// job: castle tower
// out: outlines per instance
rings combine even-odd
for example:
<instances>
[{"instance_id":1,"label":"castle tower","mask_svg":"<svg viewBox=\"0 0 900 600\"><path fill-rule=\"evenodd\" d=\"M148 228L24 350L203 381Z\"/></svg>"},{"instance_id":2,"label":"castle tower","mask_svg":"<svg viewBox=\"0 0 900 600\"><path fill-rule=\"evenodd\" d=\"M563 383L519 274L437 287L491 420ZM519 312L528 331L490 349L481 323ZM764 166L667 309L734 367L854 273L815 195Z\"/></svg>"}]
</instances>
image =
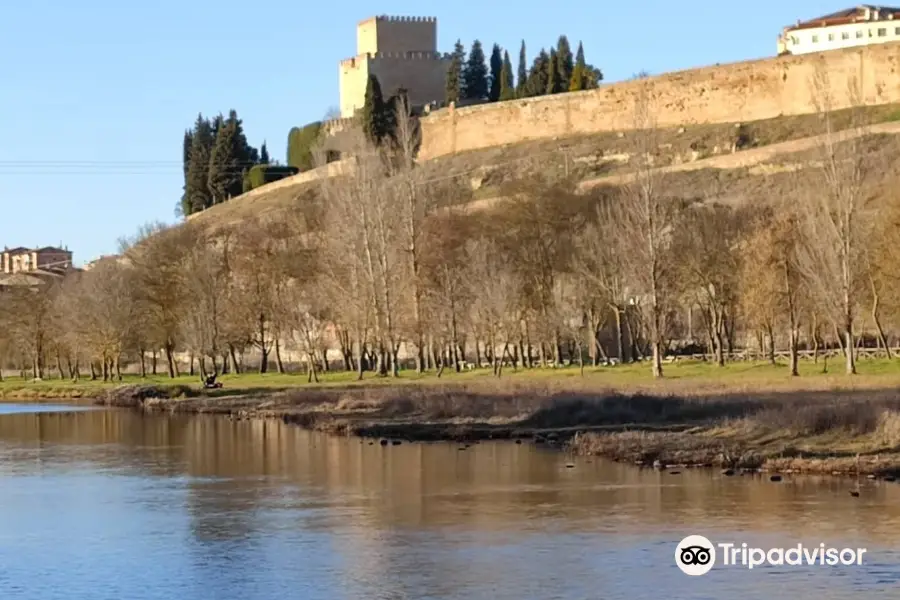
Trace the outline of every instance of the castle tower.
<instances>
[{"instance_id":1,"label":"castle tower","mask_svg":"<svg viewBox=\"0 0 900 600\"><path fill-rule=\"evenodd\" d=\"M340 61L340 105L342 117L350 117L364 105L365 93L369 75L374 74L378 79L385 97L389 97L402 87L407 90L410 103L414 106L443 101L445 80L449 60L437 52L437 22L435 18L423 17L400 17L378 16L360 22L357 27L357 53L355 57Z\"/></svg>"}]
</instances>

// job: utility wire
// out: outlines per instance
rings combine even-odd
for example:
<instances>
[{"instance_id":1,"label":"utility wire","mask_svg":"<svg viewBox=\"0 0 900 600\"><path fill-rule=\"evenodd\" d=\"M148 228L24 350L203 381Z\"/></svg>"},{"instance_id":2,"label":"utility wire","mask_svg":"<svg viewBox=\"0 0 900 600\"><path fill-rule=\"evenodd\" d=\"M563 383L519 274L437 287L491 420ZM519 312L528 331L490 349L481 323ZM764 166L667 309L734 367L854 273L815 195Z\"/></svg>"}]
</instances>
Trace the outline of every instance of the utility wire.
<instances>
[{"instance_id":1,"label":"utility wire","mask_svg":"<svg viewBox=\"0 0 900 600\"><path fill-rule=\"evenodd\" d=\"M126 175L133 176L183 173L182 161L12 161L0 161L0 175ZM482 165L463 171L425 180L420 183L428 183L449 180L473 174L486 167L499 167L517 164L560 153L567 154L565 149L555 149L509 160ZM225 170L224 173L230 175L244 174L245 167L240 167ZM246 166L253 166L260 163L246 163Z\"/></svg>"}]
</instances>

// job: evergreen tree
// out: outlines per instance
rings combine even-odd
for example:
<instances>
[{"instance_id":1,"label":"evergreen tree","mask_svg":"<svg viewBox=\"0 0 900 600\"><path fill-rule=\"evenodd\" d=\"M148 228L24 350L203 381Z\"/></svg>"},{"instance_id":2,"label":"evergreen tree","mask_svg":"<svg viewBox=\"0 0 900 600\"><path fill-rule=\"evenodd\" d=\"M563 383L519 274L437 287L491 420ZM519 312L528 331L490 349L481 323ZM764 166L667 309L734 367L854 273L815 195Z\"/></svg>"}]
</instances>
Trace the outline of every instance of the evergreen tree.
<instances>
[{"instance_id":1,"label":"evergreen tree","mask_svg":"<svg viewBox=\"0 0 900 600\"><path fill-rule=\"evenodd\" d=\"M286 153L288 166L296 167L299 171L305 171L314 167L313 149L321 137L322 122L314 122L301 128L295 127L290 130L288 138L287 155Z\"/></svg>"},{"instance_id":2,"label":"evergreen tree","mask_svg":"<svg viewBox=\"0 0 900 600\"><path fill-rule=\"evenodd\" d=\"M215 137L214 133L216 122L212 123L199 114L193 130L190 154L191 159L188 170L185 197L186 216L203 210L212 205L208 188L208 174L210 158Z\"/></svg>"},{"instance_id":3,"label":"evergreen tree","mask_svg":"<svg viewBox=\"0 0 900 600\"><path fill-rule=\"evenodd\" d=\"M464 93L463 97L468 100L481 100L487 98L489 92L488 71L481 42L475 39L471 48L463 73L463 83Z\"/></svg>"},{"instance_id":4,"label":"evergreen tree","mask_svg":"<svg viewBox=\"0 0 900 600\"><path fill-rule=\"evenodd\" d=\"M565 35L561 35L558 41L556 51L557 67L557 71L563 83L559 91L566 91L569 86L574 68L574 61L569 42Z\"/></svg>"},{"instance_id":5,"label":"evergreen tree","mask_svg":"<svg viewBox=\"0 0 900 600\"><path fill-rule=\"evenodd\" d=\"M181 201L181 206L182 214L187 215L191 213L188 197L188 175L190 164L190 153L193 142L193 134L192 130L186 130L184 134L183 143L183 178L184 176L183 191Z\"/></svg>"},{"instance_id":6,"label":"evergreen tree","mask_svg":"<svg viewBox=\"0 0 900 600\"><path fill-rule=\"evenodd\" d=\"M569 90L574 91L592 89L596 89L603 78L601 70L590 65L585 62L584 52L581 42L579 43L572 75L569 84Z\"/></svg>"},{"instance_id":7,"label":"evergreen tree","mask_svg":"<svg viewBox=\"0 0 900 600\"><path fill-rule=\"evenodd\" d=\"M463 70L463 63L465 59L465 50L459 39L457 41L452 52L446 78L445 89L445 99L448 104L451 102L457 103L463 96L463 84L462 80Z\"/></svg>"},{"instance_id":8,"label":"evergreen tree","mask_svg":"<svg viewBox=\"0 0 900 600\"><path fill-rule=\"evenodd\" d=\"M585 76L584 81L585 89L595 89L599 87L600 83L603 79L603 75L601 70L587 63L585 70Z\"/></svg>"},{"instance_id":9,"label":"evergreen tree","mask_svg":"<svg viewBox=\"0 0 900 600\"><path fill-rule=\"evenodd\" d=\"M499 99L502 101L514 99L516 95L514 83L514 77L510 59L508 52L504 51L503 61L500 76L500 94Z\"/></svg>"},{"instance_id":10,"label":"evergreen tree","mask_svg":"<svg viewBox=\"0 0 900 600\"><path fill-rule=\"evenodd\" d=\"M525 87L525 97L530 97L539 96L545 94L548 88L550 65L550 58L545 49L543 48L535 59L529 72Z\"/></svg>"},{"instance_id":11,"label":"evergreen tree","mask_svg":"<svg viewBox=\"0 0 900 600\"><path fill-rule=\"evenodd\" d=\"M239 119L235 110L230 110L228 119L233 121L235 125L235 143L233 147L234 157L239 172L247 172L251 167L259 162L259 151L249 144L243 129L242 120ZM230 191L231 195L234 196L241 194L240 186L236 184L232 184Z\"/></svg>"},{"instance_id":12,"label":"evergreen tree","mask_svg":"<svg viewBox=\"0 0 900 600\"><path fill-rule=\"evenodd\" d=\"M585 89L586 75L586 66L584 53L582 43L579 42L573 71L569 81L569 91L579 91Z\"/></svg>"},{"instance_id":13,"label":"evergreen tree","mask_svg":"<svg viewBox=\"0 0 900 600\"><path fill-rule=\"evenodd\" d=\"M260 153L259 160L259 164L268 165L270 162L270 158L267 150L267 146L265 140L260 148L259 155Z\"/></svg>"},{"instance_id":14,"label":"evergreen tree","mask_svg":"<svg viewBox=\"0 0 900 600\"><path fill-rule=\"evenodd\" d=\"M377 78L374 74L370 74L367 84L365 96L365 100L361 115L363 130L369 139L374 144L380 144L386 134L388 129L385 122L385 118L388 108L384 100L380 84Z\"/></svg>"},{"instance_id":15,"label":"evergreen tree","mask_svg":"<svg viewBox=\"0 0 900 600\"><path fill-rule=\"evenodd\" d=\"M502 86L502 79L501 72L503 68L503 60L500 47L495 43L492 49L492 53L490 59L490 85L488 98L490 102L495 102L499 100Z\"/></svg>"},{"instance_id":16,"label":"evergreen tree","mask_svg":"<svg viewBox=\"0 0 900 600\"><path fill-rule=\"evenodd\" d=\"M212 204L219 204L241 193L244 168L241 159L245 150L242 146L239 134L240 121L233 110L226 121L220 126L209 161L208 178L207 186L211 197Z\"/></svg>"},{"instance_id":17,"label":"evergreen tree","mask_svg":"<svg viewBox=\"0 0 900 600\"><path fill-rule=\"evenodd\" d=\"M527 97L527 83L528 77L526 48L524 39L521 44L518 63L516 87L516 97Z\"/></svg>"},{"instance_id":18,"label":"evergreen tree","mask_svg":"<svg viewBox=\"0 0 900 600\"><path fill-rule=\"evenodd\" d=\"M564 91L563 84L563 80L559 71L558 57L555 49L551 49L547 69L547 84L546 93L547 95L556 94Z\"/></svg>"}]
</instances>

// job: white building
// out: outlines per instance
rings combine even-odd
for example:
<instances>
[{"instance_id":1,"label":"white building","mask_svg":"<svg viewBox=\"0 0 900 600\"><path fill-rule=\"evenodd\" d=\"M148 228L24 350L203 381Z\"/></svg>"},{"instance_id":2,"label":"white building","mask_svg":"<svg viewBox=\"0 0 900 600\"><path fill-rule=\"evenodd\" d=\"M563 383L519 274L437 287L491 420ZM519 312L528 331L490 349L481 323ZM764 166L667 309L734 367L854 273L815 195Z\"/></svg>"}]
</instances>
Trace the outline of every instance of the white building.
<instances>
[{"instance_id":1,"label":"white building","mask_svg":"<svg viewBox=\"0 0 900 600\"><path fill-rule=\"evenodd\" d=\"M778 40L778 54L804 54L844 48L900 41L900 8L871 5L862 5L803 22L799 21L796 25L784 28Z\"/></svg>"}]
</instances>

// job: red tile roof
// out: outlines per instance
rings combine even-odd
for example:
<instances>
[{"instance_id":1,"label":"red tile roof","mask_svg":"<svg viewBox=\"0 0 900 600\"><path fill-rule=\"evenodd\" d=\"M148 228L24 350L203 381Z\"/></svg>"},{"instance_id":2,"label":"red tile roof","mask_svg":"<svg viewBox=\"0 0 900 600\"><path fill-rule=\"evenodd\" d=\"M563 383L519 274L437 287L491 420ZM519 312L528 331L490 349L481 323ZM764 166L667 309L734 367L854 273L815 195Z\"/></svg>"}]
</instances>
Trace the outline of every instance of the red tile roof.
<instances>
[{"instance_id":1,"label":"red tile roof","mask_svg":"<svg viewBox=\"0 0 900 600\"><path fill-rule=\"evenodd\" d=\"M795 24L786 28L788 30L797 30L833 26L853 23L858 22L878 22L888 20L888 15L893 15L894 19L900 20L900 8L886 6L872 5L861 5L856 7L832 13L813 19ZM873 20L869 21L864 21L864 12L867 7L872 11L878 11L880 17L878 21Z\"/></svg>"}]
</instances>

